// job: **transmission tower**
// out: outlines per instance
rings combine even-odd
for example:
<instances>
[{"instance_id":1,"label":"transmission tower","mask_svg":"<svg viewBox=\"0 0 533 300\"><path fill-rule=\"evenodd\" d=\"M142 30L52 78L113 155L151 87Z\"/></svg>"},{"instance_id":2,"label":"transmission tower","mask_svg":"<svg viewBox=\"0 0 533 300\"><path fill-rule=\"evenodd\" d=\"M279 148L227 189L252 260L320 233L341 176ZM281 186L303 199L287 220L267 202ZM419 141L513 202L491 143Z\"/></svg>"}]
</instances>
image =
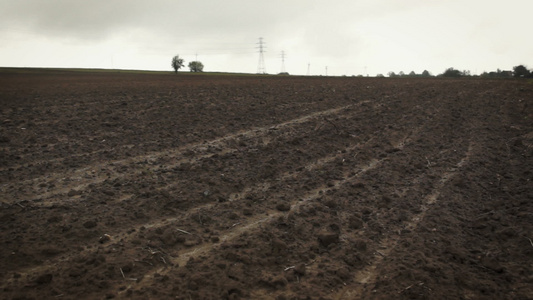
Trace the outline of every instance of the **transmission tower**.
<instances>
[{"instance_id":1,"label":"transmission tower","mask_svg":"<svg viewBox=\"0 0 533 300\"><path fill-rule=\"evenodd\" d=\"M310 76L310 63L308 63L307 74L307 76Z\"/></svg>"},{"instance_id":2,"label":"transmission tower","mask_svg":"<svg viewBox=\"0 0 533 300\"><path fill-rule=\"evenodd\" d=\"M282 51L281 54L282 65L281 68L281 73L285 73L286 72L285 67L285 51Z\"/></svg>"},{"instance_id":3,"label":"transmission tower","mask_svg":"<svg viewBox=\"0 0 533 300\"><path fill-rule=\"evenodd\" d=\"M266 70L265 66L264 57L263 53L267 51L263 50L267 47L264 44L262 36L261 38L260 36L258 46L260 56L259 57L258 67L257 72L259 74L266 74Z\"/></svg>"}]
</instances>

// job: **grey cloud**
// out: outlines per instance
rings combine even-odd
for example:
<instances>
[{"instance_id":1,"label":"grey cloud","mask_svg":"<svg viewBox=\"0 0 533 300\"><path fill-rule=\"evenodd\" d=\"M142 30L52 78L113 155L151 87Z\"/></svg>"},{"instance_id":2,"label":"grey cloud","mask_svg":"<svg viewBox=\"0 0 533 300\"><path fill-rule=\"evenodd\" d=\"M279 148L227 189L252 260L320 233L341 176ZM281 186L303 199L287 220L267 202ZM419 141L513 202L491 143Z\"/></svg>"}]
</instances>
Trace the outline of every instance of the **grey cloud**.
<instances>
[{"instance_id":1,"label":"grey cloud","mask_svg":"<svg viewBox=\"0 0 533 300\"><path fill-rule=\"evenodd\" d=\"M264 1L260 2L250 1L170 1L166 0L152 1L113 0L83 1L55 0L22 0L18 1L1 1L0 6L0 14L3 25L9 28L17 27L27 29L42 34L81 39L100 39L119 33L123 30L142 28L154 34L171 35L201 35L233 34L240 35L244 32L253 31L265 31L278 26L283 19L290 18L294 11L290 5L287 11L283 9L286 3L282 1Z\"/></svg>"},{"instance_id":2,"label":"grey cloud","mask_svg":"<svg viewBox=\"0 0 533 300\"><path fill-rule=\"evenodd\" d=\"M410 64L423 54L428 60L420 63L424 69L435 62L431 59L451 61L453 56L457 56L457 64L472 61L471 53L488 52L483 55L505 54L519 42L523 51L514 51L521 61L531 52L532 46L523 35L533 4L528 0L512 0L488 3L484 0L453 0L445 1L409 0L276 0L266 1L244 0L41 0L0 0L0 36L4 42L1 49L9 49L10 53L30 53L35 44L23 41L32 39L50 46L101 47L102 54L128 51L139 55L164 56L177 52L189 55L228 55L225 65L232 65L232 59L243 54L256 55L257 37L265 37L268 56L274 59L283 50L289 51L289 59L316 59L342 65L346 62L364 66L374 64L384 68L397 65L399 60ZM389 48L402 50L402 46L414 51L396 51L395 55L389 55ZM466 46L472 49L466 52L456 48Z\"/></svg>"}]
</instances>

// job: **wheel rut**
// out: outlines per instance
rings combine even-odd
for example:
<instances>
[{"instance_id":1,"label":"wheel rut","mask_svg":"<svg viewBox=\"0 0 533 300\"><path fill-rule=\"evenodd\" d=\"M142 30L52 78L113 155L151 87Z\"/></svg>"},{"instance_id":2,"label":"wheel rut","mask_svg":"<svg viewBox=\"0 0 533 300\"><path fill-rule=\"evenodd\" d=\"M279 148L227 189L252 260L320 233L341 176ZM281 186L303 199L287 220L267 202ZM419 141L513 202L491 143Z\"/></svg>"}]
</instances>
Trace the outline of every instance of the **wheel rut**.
<instances>
[{"instance_id":1,"label":"wheel rut","mask_svg":"<svg viewBox=\"0 0 533 300\"><path fill-rule=\"evenodd\" d=\"M290 130L291 126L309 122L322 116L337 115L341 112L361 105L369 101L362 101L357 103L317 112L274 125L255 128L231 134L205 142L198 142L174 149L156 152L130 158L116 160L84 167L76 170L47 175L31 179L15 182L15 186L9 188L15 189L19 186L25 186L28 195L27 186L32 184L34 192L30 195L18 197L16 201L24 201L44 199L63 194L73 190L80 191L90 185L100 184L106 180L111 180L124 177L124 172L118 171L120 167L129 167L140 165L140 169L128 171L127 175L132 177L138 175L147 170L155 171L161 168L155 163L162 158L174 158L178 160L171 165L167 164L163 167L168 168L185 163L193 163L202 159L218 155L223 155L240 151L235 146L236 140L257 139L265 138L273 130ZM58 186L50 191L45 191L38 186ZM0 186L5 193L8 188L8 182ZM269 143L269 139L265 139L265 145Z\"/></svg>"},{"instance_id":2,"label":"wheel rut","mask_svg":"<svg viewBox=\"0 0 533 300\"><path fill-rule=\"evenodd\" d=\"M355 181L363 174L378 167L389 159L388 157L377 159L371 159L365 163L357 166L355 171L353 170L344 174L343 179L337 180L329 184L307 192L304 196L300 196L298 200L291 202L290 210L286 212L271 210L265 213L266 216L259 216L248 219L245 224L237 223L227 232L222 234L220 238L220 242L203 244L193 248L180 251L178 256L171 259L172 266L167 265L146 274L143 279L139 284L131 283L129 287L139 290L150 285L153 280L171 272L177 268L186 265L189 260L208 255L210 251L215 251L219 247L221 243L233 241L244 233L249 234L255 230L263 226L270 227L270 223L282 216L298 210L302 206L320 197L328 192ZM409 145L421 129L417 129L396 144L397 149L401 151L405 146ZM321 166L317 162L304 167L307 169L313 169ZM334 156L319 160L321 164L332 161ZM296 176L293 174L288 174L279 180L284 180L289 176ZM359 147L349 147L352 151Z\"/></svg>"},{"instance_id":3,"label":"wheel rut","mask_svg":"<svg viewBox=\"0 0 533 300\"><path fill-rule=\"evenodd\" d=\"M469 162L470 158L476 150L474 148L474 144L470 142L467 150L464 155L457 163L442 174L435 184L431 192L425 196L419 208L419 213L414 216L399 228L390 231L389 236L381 240L377 250L375 251L373 261L361 270L357 271L352 284L341 290L335 293L334 299L359 299L372 291L375 280L379 273L379 267L383 260L390 255L403 237L398 233L402 230L407 230L411 232L415 231L420 223L431 208L438 200L444 186Z\"/></svg>"},{"instance_id":4,"label":"wheel rut","mask_svg":"<svg viewBox=\"0 0 533 300\"><path fill-rule=\"evenodd\" d=\"M329 190L333 190L343 185L354 181L362 174L377 167L388 158L372 159L362 164L357 164L356 171L352 170L344 174L340 180L335 180L327 186L320 186L308 192L291 203L291 211L297 209L303 204L316 199ZM292 179L297 180L301 173L320 169L337 160L349 157L353 157L357 150L365 149L375 139L372 137L367 141L350 146L337 153L318 159L298 168L302 171L287 171L270 182L282 182ZM17 271L23 276L30 278L32 274L49 272L57 266L76 259L76 257L85 256L108 250L117 242L124 243L133 238L133 235L129 235L125 231L132 231L132 228L126 228L121 232L110 232L111 239L108 246L103 248L99 247L81 251L78 255L49 261L43 266ZM245 222L239 222L230 227L227 231L221 232L220 239L221 243L233 240L243 233L252 231L263 225L267 224L279 216L287 213L272 209L268 209L265 213L248 218ZM208 203L191 209L186 213L176 217L166 217L136 226L133 231L138 232L142 228L150 229L171 226L175 226L182 220L189 218L199 211L212 209L216 209L217 204ZM196 247L179 251L178 255L168 256L166 262L176 266L183 266L189 259L199 257L208 253L217 247L220 243L205 242ZM229 196L230 201L240 201L245 198L247 194L259 192L267 192L272 183L262 182L254 186L247 187L240 192ZM417 127L405 137L392 144L399 150L412 142L421 129ZM173 269L166 265L144 276L143 282L148 282L153 274L163 275ZM125 196L121 201L128 200L132 196Z\"/></svg>"}]
</instances>

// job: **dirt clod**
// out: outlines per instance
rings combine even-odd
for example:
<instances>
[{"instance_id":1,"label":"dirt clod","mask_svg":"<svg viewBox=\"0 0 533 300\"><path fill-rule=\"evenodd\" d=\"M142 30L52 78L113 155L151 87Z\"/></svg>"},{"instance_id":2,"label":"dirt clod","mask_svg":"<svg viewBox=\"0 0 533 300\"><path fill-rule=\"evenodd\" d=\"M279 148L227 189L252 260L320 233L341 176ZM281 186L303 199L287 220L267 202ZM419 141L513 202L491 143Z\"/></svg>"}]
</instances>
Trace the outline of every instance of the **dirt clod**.
<instances>
[{"instance_id":1,"label":"dirt clod","mask_svg":"<svg viewBox=\"0 0 533 300\"><path fill-rule=\"evenodd\" d=\"M89 220L91 221L87 221L83 223L83 227L88 228L86 229L90 229L93 228L97 226L97 222L93 220Z\"/></svg>"},{"instance_id":2,"label":"dirt clod","mask_svg":"<svg viewBox=\"0 0 533 300\"><path fill-rule=\"evenodd\" d=\"M47 273L49 274L44 274L37 277L35 280L36 283L41 285L46 284L50 284L48 283L52 282L53 276L53 274L51 274Z\"/></svg>"},{"instance_id":3,"label":"dirt clod","mask_svg":"<svg viewBox=\"0 0 533 300\"><path fill-rule=\"evenodd\" d=\"M283 202L281 202L276 205L276 209L279 211L284 211L282 212L288 211L292 208L291 207L289 203Z\"/></svg>"},{"instance_id":4,"label":"dirt clod","mask_svg":"<svg viewBox=\"0 0 533 300\"><path fill-rule=\"evenodd\" d=\"M323 231L319 233L318 232L317 237L319 241L324 247L328 247L330 244L337 243L339 239L339 235L338 233Z\"/></svg>"},{"instance_id":5,"label":"dirt clod","mask_svg":"<svg viewBox=\"0 0 533 300\"><path fill-rule=\"evenodd\" d=\"M533 151L533 90L527 80L478 78L406 78L203 75L32 69L0 71L0 195L0 271L0 299L122 298L151 299L530 299L533 294L530 266L533 255L532 189Z\"/></svg>"}]
</instances>

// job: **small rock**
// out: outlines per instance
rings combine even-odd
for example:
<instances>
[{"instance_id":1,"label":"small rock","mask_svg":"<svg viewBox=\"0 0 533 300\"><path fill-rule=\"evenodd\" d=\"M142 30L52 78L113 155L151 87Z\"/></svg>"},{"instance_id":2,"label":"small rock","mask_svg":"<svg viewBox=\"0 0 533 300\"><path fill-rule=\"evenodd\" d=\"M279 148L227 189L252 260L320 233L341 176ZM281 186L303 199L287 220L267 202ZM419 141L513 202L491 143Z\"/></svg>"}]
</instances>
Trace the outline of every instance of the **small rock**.
<instances>
[{"instance_id":1,"label":"small rock","mask_svg":"<svg viewBox=\"0 0 533 300\"><path fill-rule=\"evenodd\" d=\"M110 235L106 234L105 234L99 238L99 243L103 244L104 243L110 240L111 239Z\"/></svg>"}]
</instances>

